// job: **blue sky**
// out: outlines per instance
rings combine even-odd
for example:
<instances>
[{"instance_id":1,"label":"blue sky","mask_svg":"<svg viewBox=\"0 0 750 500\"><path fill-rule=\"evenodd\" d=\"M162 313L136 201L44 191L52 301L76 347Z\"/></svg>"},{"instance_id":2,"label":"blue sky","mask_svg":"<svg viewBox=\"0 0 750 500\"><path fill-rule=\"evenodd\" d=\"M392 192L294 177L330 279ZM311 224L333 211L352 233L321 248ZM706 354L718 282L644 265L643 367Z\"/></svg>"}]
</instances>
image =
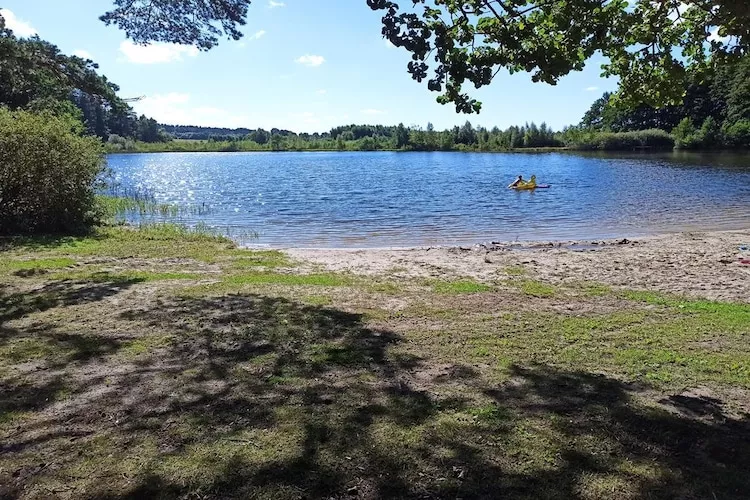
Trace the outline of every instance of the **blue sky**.
<instances>
[{"instance_id":1,"label":"blue sky","mask_svg":"<svg viewBox=\"0 0 750 500\"><path fill-rule=\"evenodd\" d=\"M412 81L406 70L409 54L388 44L381 36L380 14L369 9L364 0L255 0L252 5L241 42L225 40L210 52L200 52L190 47L159 45L144 48L132 45L117 28L104 26L97 18L113 4L108 0L1 0L6 19L18 35L35 33L60 47L63 52L90 56L110 80L121 86L121 97L148 96L134 108L164 123L256 128L283 128L301 132L327 131L333 126L352 123L424 125L431 121L440 130L469 120L476 125L507 127L514 124L545 121L556 129L577 122L601 92L615 89L616 81L601 79L599 63L591 60L584 71L566 76L556 87L532 82L528 74L499 75L491 86L471 93L484 103L481 115L457 115L453 107L435 103L436 94L428 91L425 85Z\"/></svg>"}]
</instances>

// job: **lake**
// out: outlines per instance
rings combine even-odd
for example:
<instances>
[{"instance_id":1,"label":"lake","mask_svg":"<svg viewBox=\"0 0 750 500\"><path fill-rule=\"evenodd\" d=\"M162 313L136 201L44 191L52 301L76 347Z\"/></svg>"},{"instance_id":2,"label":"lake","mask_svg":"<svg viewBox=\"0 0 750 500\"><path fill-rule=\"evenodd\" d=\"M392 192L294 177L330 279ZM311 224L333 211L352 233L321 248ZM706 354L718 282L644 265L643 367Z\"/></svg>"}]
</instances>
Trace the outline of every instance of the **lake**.
<instances>
[{"instance_id":1,"label":"lake","mask_svg":"<svg viewBox=\"0 0 750 500\"><path fill-rule=\"evenodd\" d=\"M631 237L687 230L741 229L750 227L750 156L745 154L700 154L682 153L607 155L560 153L476 153L319 152L313 153L205 153L109 154L108 163L117 183L126 188L148 191L157 201L193 207L208 206L208 213L182 216L182 222L192 225L202 221L246 243L286 247L382 247L471 244L485 241L594 239ZM505 188L520 173L527 179L534 173L539 183L552 184L551 189L518 192ZM253 231L258 238L246 240Z\"/></svg>"}]
</instances>

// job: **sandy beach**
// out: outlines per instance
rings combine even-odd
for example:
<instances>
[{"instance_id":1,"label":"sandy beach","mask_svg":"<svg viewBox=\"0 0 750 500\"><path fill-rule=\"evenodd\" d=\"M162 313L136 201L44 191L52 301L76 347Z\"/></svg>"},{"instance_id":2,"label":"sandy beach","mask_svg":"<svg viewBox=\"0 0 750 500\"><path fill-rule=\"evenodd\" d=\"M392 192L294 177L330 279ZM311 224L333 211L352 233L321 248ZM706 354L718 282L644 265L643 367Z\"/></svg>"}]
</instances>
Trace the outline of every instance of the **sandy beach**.
<instances>
[{"instance_id":1,"label":"sandy beach","mask_svg":"<svg viewBox=\"0 0 750 500\"><path fill-rule=\"evenodd\" d=\"M739 247L750 248L750 229L737 231L688 232L635 239L524 243L498 243L480 244L470 247L438 247L395 249L286 249L292 257L320 265L326 270L368 275L389 275L406 278L444 278L469 277L482 281L492 281L506 269L518 266L537 278L555 283L593 282L633 289L646 289L712 299L746 302L750 301L750 265L741 263L743 259L750 259L750 250L743 250Z\"/></svg>"}]
</instances>

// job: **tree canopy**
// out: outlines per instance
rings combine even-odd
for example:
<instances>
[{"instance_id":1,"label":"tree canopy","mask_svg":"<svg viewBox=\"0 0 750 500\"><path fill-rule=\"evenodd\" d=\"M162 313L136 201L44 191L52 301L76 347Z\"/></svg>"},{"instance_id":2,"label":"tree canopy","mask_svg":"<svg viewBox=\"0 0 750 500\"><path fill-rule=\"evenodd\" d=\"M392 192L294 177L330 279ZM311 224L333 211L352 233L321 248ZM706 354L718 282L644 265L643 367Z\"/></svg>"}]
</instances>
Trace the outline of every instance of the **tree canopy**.
<instances>
[{"instance_id":1,"label":"tree canopy","mask_svg":"<svg viewBox=\"0 0 750 500\"><path fill-rule=\"evenodd\" d=\"M641 104L657 107L681 102L686 82L710 73L717 64L746 54L750 46L750 3L742 0L405 0L402 6L391 0L365 0L371 9L382 12L382 35L391 42L412 54L407 70L416 81L426 82L429 89L439 93L438 102L454 104L458 112L480 112L481 103L463 90L467 84L478 88L489 85L501 70L530 73L533 81L554 84L570 72L579 71L597 54L604 56L602 75L619 77L621 87L613 99L623 107L634 107ZM168 42L193 45L204 50L214 47L222 36L237 40L243 36L239 28L245 24L251 0L114 0L114 9L101 16L101 20L122 30L137 43Z\"/></svg>"},{"instance_id":2,"label":"tree canopy","mask_svg":"<svg viewBox=\"0 0 750 500\"><path fill-rule=\"evenodd\" d=\"M490 84L502 68L512 73L523 71L531 73L533 81L554 84L571 71L582 70L587 61L599 52L604 56L603 75L620 77L620 88L617 97L624 105L648 104L654 106L678 103L682 98L682 84L689 76L706 73L717 60L739 56L747 51L750 40L750 3L740 0L414 0L408 8L388 0L366 0L371 9L385 11L382 34L395 45L404 48L413 55L408 70L416 81L426 80L430 90L442 92L438 100L443 103L454 103L458 112L479 112L481 104L462 90L467 83L477 88Z\"/></svg>"},{"instance_id":3,"label":"tree canopy","mask_svg":"<svg viewBox=\"0 0 750 500\"><path fill-rule=\"evenodd\" d=\"M61 53L58 47L36 36L28 38L16 38L11 30L5 28L4 21L0 15L0 105L15 110L48 111L57 116L72 115L83 123L87 133L106 139L112 134L124 137L132 137L147 142L163 141L167 138L155 120L143 117L136 117L131 107L117 95L119 87L97 72L99 66L93 61Z\"/></svg>"},{"instance_id":4,"label":"tree canopy","mask_svg":"<svg viewBox=\"0 0 750 500\"><path fill-rule=\"evenodd\" d=\"M157 41L193 45L204 50L208 50L217 44L220 37L225 35L232 39L237 40L243 36L239 29L244 23L252 0L114 0L115 8L99 17L106 25L114 25L121 29L136 43L145 43Z\"/></svg>"},{"instance_id":5,"label":"tree canopy","mask_svg":"<svg viewBox=\"0 0 750 500\"><path fill-rule=\"evenodd\" d=\"M97 72L98 66L92 61L73 56L62 54L56 46L37 37L19 39L14 36L12 31L6 28L2 16L0 17L0 102L12 109L45 107L46 103L67 101L71 92L76 89L116 107L122 108L125 104L115 95L119 88Z\"/></svg>"}]
</instances>

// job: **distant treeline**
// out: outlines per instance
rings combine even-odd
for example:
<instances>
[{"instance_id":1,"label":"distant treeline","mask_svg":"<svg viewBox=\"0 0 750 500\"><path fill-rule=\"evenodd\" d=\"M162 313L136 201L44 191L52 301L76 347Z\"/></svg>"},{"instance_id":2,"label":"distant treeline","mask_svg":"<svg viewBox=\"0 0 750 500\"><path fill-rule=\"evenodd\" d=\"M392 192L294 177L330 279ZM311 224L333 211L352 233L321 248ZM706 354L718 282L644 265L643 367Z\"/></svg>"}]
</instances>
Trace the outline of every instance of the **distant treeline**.
<instances>
[{"instance_id":1,"label":"distant treeline","mask_svg":"<svg viewBox=\"0 0 750 500\"><path fill-rule=\"evenodd\" d=\"M475 127L467 121L464 125L441 131L436 131L430 122L425 128L418 127L371 125L351 125L335 127L328 132L308 134L276 129L269 130L224 129L172 126L163 126L162 130L175 139L164 143L144 143L117 137L111 138L108 143L110 151L285 151L323 150L358 151L394 150L413 151L454 151L458 150L501 151L513 149L559 147L564 146L558 134L545 124L537 125L533 123L506 129Z\"/></svg>"},{"instance_id":2,"label":"distant treeline","mask_svg":"<svg viewBox=\"0 0 750 500\"><path fill-rule=\"evenodd\" d=\"M469 122L439 132L429 122L425 128L417 126L349 125L335 127L328 132L311 134L297 134L289 130L233 129L164 125L157 127L163 142L143 139L144 133L134 133L127 138L117 136L109 138L109 149L113 151L251 151L332 150L475 151L502 151L529 148L565 148L587 150L635 150L741 148L750 147L750 56L718 62L714 70L694 79L685 89L685 100L679 105L656 108L644 105L634 109L624 109L619 106L614 95L606 93L594 102L579 124L556 132L546 125L532 123L505 129L476 127ZM152 140L157 137L152 131L147 136Z\"/></svg>"}]
</instances>

